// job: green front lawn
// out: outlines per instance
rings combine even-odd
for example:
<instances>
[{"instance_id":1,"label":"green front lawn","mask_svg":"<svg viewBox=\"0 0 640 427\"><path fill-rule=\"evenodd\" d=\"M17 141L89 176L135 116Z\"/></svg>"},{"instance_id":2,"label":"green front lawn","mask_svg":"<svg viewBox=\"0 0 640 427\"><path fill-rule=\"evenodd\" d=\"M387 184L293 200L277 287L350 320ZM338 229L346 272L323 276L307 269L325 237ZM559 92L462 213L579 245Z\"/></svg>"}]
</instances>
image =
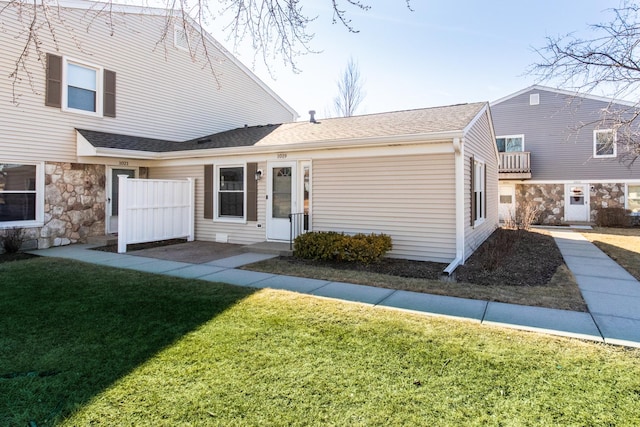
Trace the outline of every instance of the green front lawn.
<instances>
[{"instance_id":1,"label":"green front lawn","mask_svg":"<svg viewBox=\"0 0 640 427\"><path fill-rule=\"evenodd\" d=\"M182 280L55 259L37 259L0 264L0 425L104 425L204 426L289 425L640 425L640 351L485 326L327 300L281 291L255 290L195 281Z\"/></svg>"}]
</instances>

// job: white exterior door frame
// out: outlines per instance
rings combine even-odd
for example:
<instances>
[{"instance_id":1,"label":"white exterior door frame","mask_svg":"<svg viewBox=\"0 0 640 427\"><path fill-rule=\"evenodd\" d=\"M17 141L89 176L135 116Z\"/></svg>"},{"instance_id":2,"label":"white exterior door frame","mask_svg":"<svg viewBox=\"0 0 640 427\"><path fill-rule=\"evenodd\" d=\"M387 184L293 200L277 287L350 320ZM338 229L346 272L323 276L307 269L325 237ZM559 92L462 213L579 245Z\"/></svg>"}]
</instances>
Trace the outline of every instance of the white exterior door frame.
<instances>
[{"instance_id":1,"label":"white exterior door frame","mask_svg":"<svg viewBox=\"0 0 640 427\"><path fill-rule=\"evenodd\" d=\"M574 221L579 222L588 222L590 219L590 215L589 184L580 183L578 184L575 183L571 184L565 184L565 221L568 222Z\"/></svg>"},{"instance_id":2,"label":"white exterior door frame","mask_svg":"<svg viewBox=\"0 0 640 427\"><path fill-rule=\"evenodd\" d=\"M269 162L267 165L267 183L266 232L268 241L289 241L290 235L290 227L289 214L298 212L298 174L297 162L293 161L287 162Z\"/></svg>"},{"instance_id":3,"label":"white exterior door frame","mask_svg":"<svg viewBox=\"0 0 640 427\"><path fill-rule=\"evenodd\" d=\"M509 183L507 184L499 184L499 221L504 222L513 219L515 219L516 215L515 190L515 185Z\"/></svg>"},{"instance_id":4,"label":"white exterior door frame","mask_svg":"<svg viewBox=\"0 0 640 427\"><path fill-rule=\"evenodd\" d=\"M134 178L138 177L139 168L133 167L107 166L106 170L105 215L105 222L106 234L113 234L118 232L118 217L117 213L118 201L118 181L117 174L128 174Z\"/></svg>"}]
</instances>

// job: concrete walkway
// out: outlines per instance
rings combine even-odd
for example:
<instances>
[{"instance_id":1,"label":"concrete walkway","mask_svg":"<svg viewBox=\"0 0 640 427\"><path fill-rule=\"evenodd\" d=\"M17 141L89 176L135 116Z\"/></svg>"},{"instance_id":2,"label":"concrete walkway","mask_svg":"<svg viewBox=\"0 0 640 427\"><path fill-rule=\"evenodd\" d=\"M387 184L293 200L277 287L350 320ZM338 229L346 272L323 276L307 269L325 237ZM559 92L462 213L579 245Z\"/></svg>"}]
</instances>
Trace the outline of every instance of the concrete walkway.
<instances>
[{"instance_id":1,"label":"concrete walkway","mask_svg":"<svg viewBox=\"0 0 640 427\"><path fill-rule=\"evenodd\" d=\"M606 343L638 347L640 342L640 283L624 269L579 233L568 230L550 230L563 256L567 265L573 273L585 301L597 327Z\"/></svg>"},{"instance_id":2,"label":"concrete walkway","mask_svg":"<svg viewBox=\"0 0 640 427\"><path fill-rule=\"evenodd\" d=\"M237 267L273 257L274 255L255 253L245 253L202 263L164 260L155 258L89 250L98 245L74 245L34 251L37 255L72 259L102 265L193 279L228 283L233 285L287 290L322 297L414 312L428 315L445 316L487 324L622 345L640 347L640 318L637 307L640 300L640 285L619 272L612 276L608 273L619 267L590 243L577 234L567 231L554 235L570 268L577 268L576 276L589 308L595 313L587 313L443 296L321 280L271 274L237 269ZM590 256L586 266L579 264L581 255L588 252ZM607 286L604 291L601 284L604 275ZM615 265L607 264L607 259ZM629 300L630 294L635 299Z\"/></svg>"}]
</instances>

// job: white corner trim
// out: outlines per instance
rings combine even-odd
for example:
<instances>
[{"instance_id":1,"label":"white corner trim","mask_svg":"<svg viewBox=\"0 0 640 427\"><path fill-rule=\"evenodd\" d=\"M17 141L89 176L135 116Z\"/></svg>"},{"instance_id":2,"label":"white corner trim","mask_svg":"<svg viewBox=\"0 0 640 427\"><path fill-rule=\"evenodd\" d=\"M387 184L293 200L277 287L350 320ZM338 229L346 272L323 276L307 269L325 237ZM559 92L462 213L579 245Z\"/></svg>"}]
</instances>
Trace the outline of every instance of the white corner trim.
<instances>
[{"instance_id":1,"label":"white corner trim","mask_svg":"<svg viewBox=\"0 0 640 427\"><path fill-rule=\"evenodd\" d=\"M459 265L464 263L465 241L465 191L464 184L465 180L464 173L464 138L454 138L454 145L461 148L454 153L455 183L455 210L456 214L455 218L456 236L456 256L452 263L448 265L445 270L449 275Z\"/></svg>"}]
</instances>

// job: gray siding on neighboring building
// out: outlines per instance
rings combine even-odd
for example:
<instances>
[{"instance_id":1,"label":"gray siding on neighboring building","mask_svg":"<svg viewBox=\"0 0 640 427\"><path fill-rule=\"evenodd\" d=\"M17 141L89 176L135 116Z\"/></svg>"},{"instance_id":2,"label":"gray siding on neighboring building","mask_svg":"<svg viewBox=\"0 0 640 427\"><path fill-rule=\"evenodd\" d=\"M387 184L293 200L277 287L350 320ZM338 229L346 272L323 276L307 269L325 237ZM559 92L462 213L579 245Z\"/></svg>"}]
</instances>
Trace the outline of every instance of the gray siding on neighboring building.
<instances>
[{"instance_id":1,"label":"gray siding on neighboring building","mask_svg":"<svg viewBox=\"0 0 640 427\"><path fill-rule=\"evenodd\" d=\"M576 98L560 93L533 88L534 89L491 105L491 110L496 136L524 134L524 151L531 152L532 180L548 180L552 181L581 180L640 179L640 170L636 167L630 169L620 162L620 148L618 158L593 159L593 130L601 127L601 110L609 105L607 102L588 98ZM539 105L529 105L530 94L539 94Z\"/></svg>"}]
</instances>

